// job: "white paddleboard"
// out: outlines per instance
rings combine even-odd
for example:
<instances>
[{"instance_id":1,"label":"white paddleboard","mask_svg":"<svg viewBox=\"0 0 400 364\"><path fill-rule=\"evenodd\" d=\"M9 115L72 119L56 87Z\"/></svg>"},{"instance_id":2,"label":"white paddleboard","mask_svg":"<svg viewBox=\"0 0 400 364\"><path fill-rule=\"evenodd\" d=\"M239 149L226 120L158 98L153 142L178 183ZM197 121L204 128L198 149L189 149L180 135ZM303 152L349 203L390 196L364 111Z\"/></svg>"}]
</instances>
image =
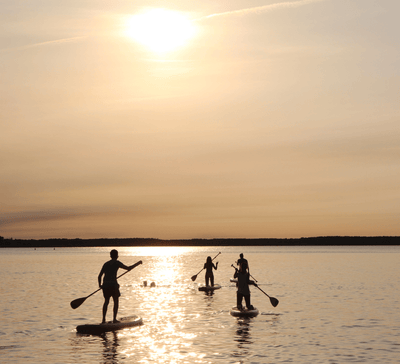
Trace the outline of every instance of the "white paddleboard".
<instances>
[{"instance_id":1,"label":"white paddleboard","mask_svg":"<svg viewBox=\"0 0 400 364\"><path fill-rule=\"evenodd\" d=\"M107 322L103 324L89 324L79 325L76 329L78 333L87 334L98 335L106 332L119 330L135 326L142 325L143 323L142 318L135 316L128 317L122 318L116 324L111 321Z\"/></svg>"},{"instance_id":2,"label":"white paddleboard","mask_svg":"<svg viewBox=\"0 0 400 364\"><path fill-rule=\"evenodd\" d=\"M259 313L259 311L255 306L253 310L244 309L240 310L236 307L234 307L230 310L230 314L233 316L238 317L254 317L258 315Z\"/></svg>"},{"instance_id":3,"label":"white paddleboard","mask_svg":"<svg viewBox=\"0 0 400 364\"><path fill-rule=\"evenodd\" d=\"M219 284L214 284L214 286L208 286L201 284L198 288L199 291L203 291L210 292L221 288L221 285Z\"/></svg>"}]
</instances>

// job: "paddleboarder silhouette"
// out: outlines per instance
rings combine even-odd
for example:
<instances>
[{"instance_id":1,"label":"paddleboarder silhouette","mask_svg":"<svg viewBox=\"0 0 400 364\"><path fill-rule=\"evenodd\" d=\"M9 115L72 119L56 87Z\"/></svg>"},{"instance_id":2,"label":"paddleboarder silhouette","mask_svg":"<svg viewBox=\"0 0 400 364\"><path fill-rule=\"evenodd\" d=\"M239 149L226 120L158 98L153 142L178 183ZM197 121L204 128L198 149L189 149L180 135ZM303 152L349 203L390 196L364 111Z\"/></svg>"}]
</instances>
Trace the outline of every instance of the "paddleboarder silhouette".
<instances>
[{"instance_id":1,"label":"paddleboarder silhouette","mask_svg":"<svg viewBox=\"0 0 400 364\"><path fill-rule=\"evenodd\" d=\"M105 262L98 276L98 282L99 286L103 291L103 295L105 300L103 306L103 316L102 323L106 323L106 316L109 303L111 296L113 299L114 306L113 309L113 323L120 322L117 320L117 316L119 305L119 299L120 295L119 285L117 281L117 272L119 268L121 268L129 271L135 267L137 263L131 266L127 266L118 260L118 251L114 249L110 252L111 261ZM104 274L103 283L101 282ZM142 263L140 260L140 264Z\"/></svg>"},{"instance_id":2,"label":"paddleboarder silhouette","mask_svg":"<svg viewBox=\"0 0 400 364\"><path fill-rule=\"evenodd\" d=\"M251 304L251 295L249 287L249 284L258 285L254 281L250 280L250 275L248 271L248 265L247 260L243 260L240 265L238 270L235 268L234 278L237 278L237 308L241 310L243 309L242 302L244 297L246 305L248 310L252 310L255 308Z\"/></svg>"},{"instance_id":3,"label":"paddleboarder silhouette","mask_svg":"<svg viewBox=\"0 0 400 364\"><path fill-rule=\"evenodd\" d=\"M242 263L246 263L247 264L248 272L249 270L249 266L248 262L244 257L243 253L240 254L240 259L238 259L236 263L240 268L240 266Z\"/></svg>"},{"instance_id":4,"label":"paddleboarder silhouette","mask_svg":"<svg viewBox=\"0 0 400 364\"><path fill-rule=\"evenodd\" d=\"M213 288L214 285L214 280L213 267L216 271L218 267L218 261L215 266L214 264L213 264L211 256L208 256L205 264L203 269L206 269L205 278L205 280L206 286L210 286L209 282Z\"/></svg>"}]
</instances>

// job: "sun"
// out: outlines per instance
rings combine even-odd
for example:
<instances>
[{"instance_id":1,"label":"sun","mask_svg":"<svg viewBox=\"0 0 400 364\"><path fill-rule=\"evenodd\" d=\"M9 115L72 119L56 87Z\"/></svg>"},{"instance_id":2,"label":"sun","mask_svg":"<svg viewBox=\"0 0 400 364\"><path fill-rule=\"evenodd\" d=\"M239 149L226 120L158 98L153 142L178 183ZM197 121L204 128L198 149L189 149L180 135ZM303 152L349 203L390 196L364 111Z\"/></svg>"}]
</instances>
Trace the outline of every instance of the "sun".
<instances>
[{"instance_id":1,"label":"sun","mask_svg":"<svg viewBox=\"0 0 400 364\"><path fill-rule=\"evenodd\" d=\"M146 46L156 53L163 53L171 51L183 46L194 36L195 30L191 21L182 13L175 11L163 9L152 9L145 12L133 16L127 21L126 28L126 34L136 41Z\"/></svg>"}]
</instances>

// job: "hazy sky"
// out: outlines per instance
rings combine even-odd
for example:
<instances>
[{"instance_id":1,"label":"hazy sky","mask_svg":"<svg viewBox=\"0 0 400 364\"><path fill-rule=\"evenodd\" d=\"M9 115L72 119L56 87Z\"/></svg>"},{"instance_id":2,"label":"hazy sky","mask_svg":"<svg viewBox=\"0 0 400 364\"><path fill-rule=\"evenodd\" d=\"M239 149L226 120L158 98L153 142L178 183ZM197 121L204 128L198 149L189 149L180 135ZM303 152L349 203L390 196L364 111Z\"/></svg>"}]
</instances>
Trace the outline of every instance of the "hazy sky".
<instances>
[{"instance_id":1,"label":"hazy sky","mask_svg":"<svg viewBox=\"0 0 400 364\"><path fill-rule=\"evenodd\" d=\"M334 235L400 235L400 0L286 0L177 1L0 0L0 236L17 238L91 238L136 237L168 239L180 238L269 237L283 238Z\"/></svg>"}]
</instances>

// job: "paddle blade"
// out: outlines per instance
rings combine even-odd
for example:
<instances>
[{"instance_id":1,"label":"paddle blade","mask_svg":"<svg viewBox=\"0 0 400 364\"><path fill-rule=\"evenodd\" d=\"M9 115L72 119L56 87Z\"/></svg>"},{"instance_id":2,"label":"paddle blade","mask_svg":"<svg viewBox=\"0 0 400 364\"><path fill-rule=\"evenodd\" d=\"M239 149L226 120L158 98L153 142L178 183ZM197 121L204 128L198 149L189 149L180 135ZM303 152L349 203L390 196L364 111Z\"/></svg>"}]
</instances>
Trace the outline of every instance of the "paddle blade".
<instances>
[{"instance_id":1,"label":"paddle blade","mask_svg":"<svg viewBox=\"0 0 400 364\"><path fill-rule=\"evenodd\" d=\"M197 279L197 275L195 275L191 277L191 280L194 281Z\"/></svg>"},{"instance_id":2,"label":"paddle blade","mask_svg":"<svg viewBox=\"0 0 400 364\"><path fill-rule=\"evenodd\" d=\"M72 309L76 309L77 308L85 301L87 297L83 297L85 298L79 298L72 301L71 302L70 304Z\"/></svg>"},{"instance_id":3,"label":"paddle blade","mask_svg":"<svg viewBox=\"0 0 400 364\"><path fill-rule=\"evenodd\" d=\"M273 306L274 307L275 307L279 304L279 300L273 297L270 297L270 301Z\"/></svg>"}]
</instances>

